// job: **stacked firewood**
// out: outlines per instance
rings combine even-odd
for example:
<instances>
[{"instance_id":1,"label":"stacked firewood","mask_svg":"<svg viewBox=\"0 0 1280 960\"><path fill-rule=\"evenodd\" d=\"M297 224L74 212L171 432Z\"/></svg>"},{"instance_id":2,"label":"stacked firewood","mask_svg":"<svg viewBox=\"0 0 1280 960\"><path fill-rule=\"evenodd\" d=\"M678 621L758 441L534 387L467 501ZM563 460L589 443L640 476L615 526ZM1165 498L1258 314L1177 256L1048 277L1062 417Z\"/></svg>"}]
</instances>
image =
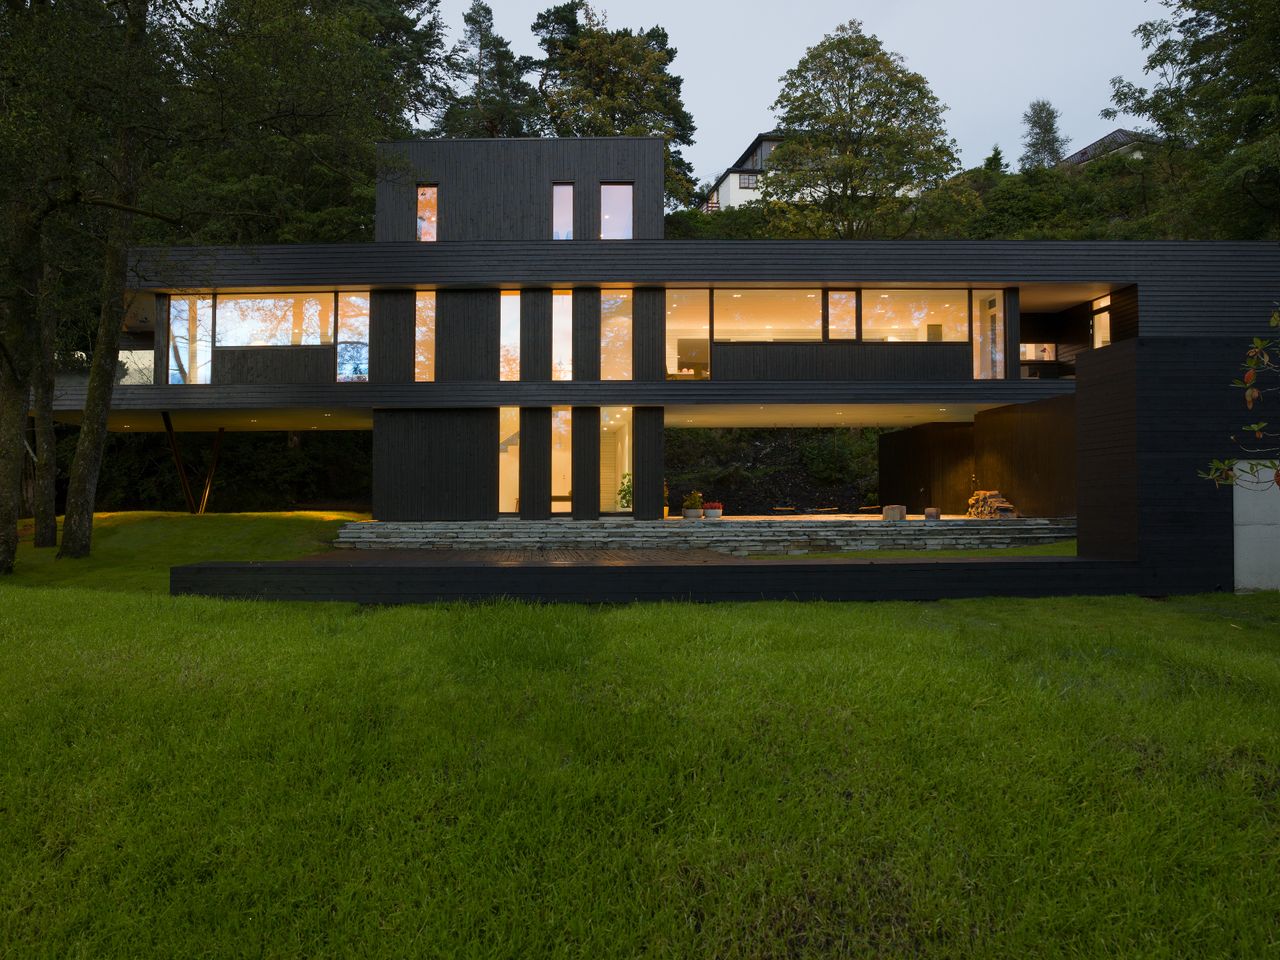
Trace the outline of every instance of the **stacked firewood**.
<instances>
[{"instance_id":1,"label":"stacked firewood","mask_svg":"<svg viewBox=\"0 0 1280 960\"><path fill-rule=\"evenodd\" d=\"M968 502L968 517L988 519L1015 518L1019 516L1013 504L998 491L980 491L974 491Z\"/></svg>"}]
</instances>

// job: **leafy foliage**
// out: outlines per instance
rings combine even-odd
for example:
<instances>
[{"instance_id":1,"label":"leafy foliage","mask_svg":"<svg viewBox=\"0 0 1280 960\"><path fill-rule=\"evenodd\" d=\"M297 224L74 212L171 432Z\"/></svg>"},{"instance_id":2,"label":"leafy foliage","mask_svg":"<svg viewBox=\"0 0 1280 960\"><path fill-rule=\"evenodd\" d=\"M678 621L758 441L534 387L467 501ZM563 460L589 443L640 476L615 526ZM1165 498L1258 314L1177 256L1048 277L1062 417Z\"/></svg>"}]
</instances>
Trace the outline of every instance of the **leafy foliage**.
<instances>
[{"instance_id":1,"label":"leafy foliage","mask_svg":"<svg viewBox=\"0 0 1280 960\"><path fill-rule=\"evenodd\" d=\"M1058 129L1059 112L1047 99L1037 99L1032 101L1022 118L1026 129L1023 140L1024 150L1019 162L1022 172L1055 166L1064 158L1069 141Z\"/></svg>"},{"instance_id":2,"label":"leafy foliage","mask_svg":"<svg viewBox=\"0 0 1280 960\"><path fill-rule=\"evenodd\" d=\"M482 0L474 0L464 16L462 50L456 54L455 77L465 85L446 110L440 128L441 135L457 138L478 137L519 137L535 135L543 125L539 93L525 78L534 66L531 59L513 54L507 41L494 30L492 9Z\"/></svg>"},{"instance_id":3,"label":"leafy foliage","mask_svg":"<svg viewBox=\"0 0 1280 960\"><path fill-rule=\"evenodd\" d=\"M1280 486L1280 433L1266 419L1241 426L1241 434L1232 438L1241 450L1243 457L1224 460L1214 460L1201 475L1219 484L1233 484L1252 489L1267 489ZM1257 417L1267 397L1280 397L1280 339L1254 338L1246 351L1241 376L1231 384L1240 390L1245 408ZM1280 328L1280 307L1271 314L1270 326Z\"/></svg>"}]
</instances>

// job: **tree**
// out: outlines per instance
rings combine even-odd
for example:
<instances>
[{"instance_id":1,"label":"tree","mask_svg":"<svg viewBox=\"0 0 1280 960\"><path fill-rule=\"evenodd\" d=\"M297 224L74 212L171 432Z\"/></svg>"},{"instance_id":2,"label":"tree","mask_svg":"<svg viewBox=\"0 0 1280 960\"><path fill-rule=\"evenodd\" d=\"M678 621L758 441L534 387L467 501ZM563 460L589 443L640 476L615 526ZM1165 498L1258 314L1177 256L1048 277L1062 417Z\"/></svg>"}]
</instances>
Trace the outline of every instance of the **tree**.
<instances>
[{"instance_id":1,"label":"tree","mask_svg":"<svg viewBox=\"0 0 1280 960\"><path fill-rule=\"evenodd\" d=\"M540 126L541 108L537 90L524 78L532 69L532 58L514 56L506 40L494 31L492 8L481 0L474 0L465 15L462 49L458 56L457 76L466 87L446 109L440 130L447 137L518 137L536 134Z\"/></svg>"},{"instance_id":2,"label":"tree","mask_svg":"<svg viewBox=\"0 0 1280 960\"><path fill-rule=\"evenodd\" d=\"M1280 236L1280 74L1276 72L1277 44L1280 39L1280 5L1262 0L1160 0L1171 16L1143 23L1134 31L1148 54L1144 70L1158 80L1150 89L1116 77L1113 81L1113 106L1102 113L1110 119L1126 113L1148 120L1179 186L1172 196L1204 235L1236 239Z\"/></svg>"},{"instance_id":3,"label":"tree","mask_svg":"<svg viewBox=\"0 0 1280 960\"><path fill-rule=\"evenodd\" d=\"M1023 115L1023 122L1026 129L1023 137L1024 151L1020 159L1020 168L1024 173L1030 170L1056 166L1064 157L1069 140L1060 134L1058 127L1059 111L1046 99L1037 99L1032 101Z\"/></svg>"},{"instance_id":4,"label":"tree","mask_svg":"<svg viewBox=\"0 0 1280 960\"><path fill-rule=\"evenodd\" d=\"M574 0L543 11L532 26L544 56L536 63L549 133L563 137L606 136L662 136L665 142L665 188L669 204L689 204L695 185L690 164L682 157L679 147L691 145L696 127L682 100L682 79L669 71L678 51L670 45L666 31L656 26L645 30L613 29L583 0Z\"/></svg>"},{"instance_id":5,"label":"tree","mask_svg":"<svg viewBox=\"0 0 1280 960\"><path fill-rule=\"evenodd\" d=\"M982 168L985 172L995 175L1004 174L1008 172L1008 167L1000 147L997 143L993 148L992 152L984 161Z\"/></svg>"},{"instance_id":6,"label":"tree","mask_svg":"<svg viewBox=\"0 0 1280 960\"><path fill-rule=\"evenodd\" d=\"M1240 447L1244 457L1240 459L1215 460L1200 475L1218 484L1238 485L1245 489L1264 490L1280 486L1280 434L1266 419L1242 426L1243 438L1233 436L1232 440ZM1266 398L1280 396L1280 339L1254 338L1246 351L1241 377L1233 382L1233 386L1241 390L1243 402L1249 412L1256 417ZM1280 328L1280 307L1271 314L1270 326Z\"/></svg>"},{"instance_id":7,"label":"tree","mask_svg":"<svg viewBox=\"0 0 1280 960\"><path fill-rule=\"evenodd\" d=\"M799 63L782 77L782 89L773 105L784 140L771 154L769 167L761 180L762 194L783 235L852 239L901 237L911 231L919 194L940 184L956 167L955 144L947 135L941 118L945 108L933 94L924 77L907 69L900 56L885 49L876 37L863 33L860 22L852 19L806 51Z\"/></svg>"}]
</instances>

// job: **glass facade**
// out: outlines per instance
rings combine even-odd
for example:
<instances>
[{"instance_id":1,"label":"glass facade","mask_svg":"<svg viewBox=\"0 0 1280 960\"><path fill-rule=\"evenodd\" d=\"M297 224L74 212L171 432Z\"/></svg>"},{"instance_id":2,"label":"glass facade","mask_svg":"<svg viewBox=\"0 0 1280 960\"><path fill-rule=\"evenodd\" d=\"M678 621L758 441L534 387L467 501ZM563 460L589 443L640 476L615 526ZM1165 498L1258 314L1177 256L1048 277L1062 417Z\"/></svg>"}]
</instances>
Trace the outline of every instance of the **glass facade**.
<instances>
[{"instance_id":1,"label":"glass facade","mask_svg":"<svg viewBox=\"0 0 1280 960\"><path fill-rule=\"evenodd\" d=\"M864 290L862 312L862 340L873 342L967 342L969 338L969 296L966 290Z\"/></svg>"},{"instance_id":2,"label":"glass facade","mask_svg":"<svg viewBox=\"0 0 1280 960\"><path fill-rule=\"evenodd\" d=\"M633 190L631 184L601 184L601 223L600 238L608 240L625 240L632 239L633 222Z\"/></svg>"},{"instance_id":3,"label":"glass facade","mask_svg":"<svg viewBox=\"0 0 1280 960\"><path fill-rule=\"evenodd\" d=\"M858 336L858 293L854 291L833 291L828 292L828 338L832 340L855 340Z\"/></svg>"},{"instance_id":4,"label":"glass facade","mask_svg":"<svg viewBox=\"0 0 1280 960\"><path fill-rule=\"evenodd\" d=\"M334 298L332 293L319 294L269 294L219 295L216 304L216 347L306 346L330 344L333 338Z\"/></svg>"},{"instance_id":5,"label":"glass facade","mask_svg":"<svg viewBox=\"0 0 1280 960\"><path fill-rule=\"evenodd\" d=\"M503 381L518 381L520 377L520 352L521 330L520 320L521 304L521 294L517 291L502 291L500 298L500 364L499 379Z\"/></svg>"},{"instance_id":6,"label":"glass facade","mask_svg":"<svg viewBox=\"0 0 1280 960\"><path fill-rule=\"evenodd\" d=\"M632 420L630 407L602 407L600 413L601 436L600 441L600 511L604 513L631 512L633 508L632 474Z\"/></svg>"},{"instance_id":7,"label":"glass facade","mask_svg":"<svg viewBox=\"0 0 1280 960\"><path fill-rule=\"evenodd\" d=\"M822 294L820 290L786 289L715 289L714 294L714 337L717 342L789 342L820 341L822 337Z\"/></svg>"},{"instance_id":8,"label":"glass facade","mask_svg":"<svg viewBox=\"0 0 1280 960\"><path fill-rule=\"evenodd\" d=\"M975 379L1003 379L1006 374L1005 325L1004 297L1001 290L974 290L972 294L972 331L973 375Z\"/></svg>"},{"instance_id":9,"label":"glass facade","mask_svg":"<svg viewBox=\"0 0 1280 960\"><path fill-rule=\"evenodd\" d=\"M169 384L210 384L213 323L213 301L211 296L174 296L170 298L168 377Z\"/></svg>"},{"instance_id":10,"label":"glass facade","mask_svg":"<svg viewBox=\"0 0 1280 960\"><path fill-rule=\"evenodd\" d=\"M552 191L553 206L552 223L552 240L573 240L573 217L574 185L570 183L553 184Z\"/></svg>"},{"instance_id":11,"label":"glass facade","mask_svg":"<svg viewBox=\"0 0 1280 960\"><path fill-rule=\"evenodd\" d=\"M1092 305L1093 310L1092 325L1092 343L1094 348L1099 348L1109 345L1111 341L1110 305L1111 301L1110 296L1105 296L1094 301Z\"/></svg>"},{"instance_id":12,"label":"glass facade","mask_svg":"<svg viewBox=\"0 0 1280 960\"><path fill-rule=\"evenodd\" d=\"M435 380L436 297L434 291L417 292L415 306L414 351L414 382L430 382Z\"/></svg>"},{"instance_id":13,"label":"glass facade","mask_svg":"<svg viewBox=\"0 0 1280 960\"><path fill-rule=\"evenodd\" d=\"M552 502L551 509L553 513L569 513L572 509L572 407L552 407L552 452L551 456L552 478L551 488Z\"/></svg>"},{"instance_id":14,"label":"glass facade","mask_svg":"<svg viewBox=\"0 0 1280 960\"><path fill-rule=\"evenodd\" d=\"M338 307L336 349L337 382L368 382L369 342L369 297L367 293L352 294L340 293L338 297Z\"/></svg>"},{"instance_id":15,"label":"glass facade","mask_svg":"<svg viewBox=\"0 0 1280 960\"><path fill-rule=\"evenodd\" d=\"M431 185L419 185L417 189L416 234L418 241L436 241L438 237L438 187Z\"/></svg>"},{"instance_id":16,"label":"glass facade","mask_svg":"<svg viewBox=\"0 0 1280 960\"><path fill-rule=\"evenodd\" d=\"M606 290L601 292L600 380L632 380L632 309L633 299L630 291Z\"/></svg>"},{"instance_id":17,"label":"glass facade","mask_svg":"<svg viewBox=\"0 0 1280 960\"><path fill-rule=\"evenodd\" d=\"M571 380L573 375L573 332L572 328L573 308L573 295L571 291L554 291L552 301L552 380Z\"/></svg>"},{"instance_id":18,"label":"glass facade","mask_svg":"<svg viewBox=\"0 0 1280 960\"><path fill-rule=\"evenodd\" d=\"M706 289L693 290L668 290L666 294L666 339L665 346L666 376L668 380L705 380L710 378L710 341L711 337L710 304L710 291Z\"/></svg>"},{"instance_id":19,"label":"glass facade","mask_svg":"<svg viewBox=\"0 0 1280 960\"><path fill-rule=\"evenodd\" d=\"M499 411L499 504L498 508L500 513L519 513L519 479L520 409L516 407L501 407Z\"/></svg>"},{"instance_id":20,"label":"glass facade","mask_svg":"<svg viewBox=\"0 0 1280 960\"><path fill-rule=\"evenodd\" d=\"M154 383L154 349L123 349L119 350L115 382L122 385L148 385Z\"/></svg>"}]
</instances>

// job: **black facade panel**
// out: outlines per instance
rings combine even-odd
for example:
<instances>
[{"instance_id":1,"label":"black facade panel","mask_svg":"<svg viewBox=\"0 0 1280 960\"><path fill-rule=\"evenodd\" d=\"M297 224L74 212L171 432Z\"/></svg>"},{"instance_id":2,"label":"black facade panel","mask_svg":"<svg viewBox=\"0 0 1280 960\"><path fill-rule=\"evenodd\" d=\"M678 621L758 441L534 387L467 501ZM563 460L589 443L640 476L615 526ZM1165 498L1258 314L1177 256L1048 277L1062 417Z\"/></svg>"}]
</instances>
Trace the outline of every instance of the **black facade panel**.
<instances>
[{"instance_id":1,"label":"black facade panel","mask_svg":"<svg viewBox=\"0 0 1280 960\"><path fill-rule=\"evenodd\" d=\"M441 382L460 381L499 381L500 331L499 327L500 291L492 290L448 290L437 293L436 332L436 379Z\"/></svg>"},{"instance_id":2,"label":"black facade panel","mask_svg":"<svg viewBox=\"0 0 1280 960\"><path fill-rule=\"evenodd\" d=\"M1076 368L1077 384L1078 554L1082 557L1104 559L1137 559L1139 553L1138 534L1138 492L1136 362L1138 341L1129 339L1098 350L1085 351L1078 359Z\"/></svg>"},{"instance_id":3,"label":"black facade panel","mask_svg":"<svg viewBox=\"0 0 1280 960\"><path fill-rule=\"evenodd\" d=\"M573 379L580 381L596 381L600 380L601 328L601 294L598 288L576 288L573 293Z\"/></svg>"},{"instance_id":4,"label":"black facade panel","mask_svg":"<svg viewBox=\"0 0 1280 960\"><path fill-rule=\"evenodd\" d=\"M1110 312L1111 332L1111 340L1131 339L1139 335L1139 293L1137 285L1130 285L1114 292L1111 296Z\"/></svg>"},{"instance_id":5,"label":"black facade panel","mask_svg":"<svg viewBox=\"0 0 1280 960\"><path fill-rule=\"evenodd\" d=\"M527 520L543 520L551 517L551 408L522 408L520 412L520 468L519 477L520 517Z\"/></svg>"},{"instance_id":6,"label":"black facade panel","mask_svg":"<svg viewBox=\"0 0 1280 960\"><path fill-rule=\"evenodd\" d=\"M637 288L634 294L633 327L633 379L637 381L660 381L665 379L666 372L665 365L665 290L652 288Z\"/></svg>"},{"instance_id":7,"label":"black facade panel","mask_svg":"<svg viewBox=\"0 0 1280 960\"><path fill-rule=\"evenodd\" d=\"M551 377L552 355L551 339L552 335L552 291L545 289L529 289L521 293L521 342L520 375L522 380L535 381L549 381Z\"/></svg>"},{"instance_id":8,"label":"black facade panel","mask_svg":"<svg viewBox=\"0 0 1280 960\"><path fill-rule=\"evenodd\" d=\"M1004 290L1006 349L1006 379L1020 379L1020 367L1018 361L1021 338L1021 317L1020 292L1018 288L1014 287Z\"/></svg>"},{"instance_id":9,"label":"black facade panel","mask_svg":"<svg viewBox=\"0 0 1280 960\"><path fill-rule=\"evenodd\" d=\"M712 349L712 379L719 381L755 380L821 380L825 381L858 380L944 381L972 379L972 352L969 343L898 344L834 341L830 342L753 344L743 343L714 343Z\"/></svg>"},{"instance_id":10,"label":"black facade panel","mask_svg":"<svg viewBox=\"0 0 1280 960\"><path fill-rule=\"evenodd\" d=\"M369 377L372 384L400 384L413 383L415 374L415 359L414 354L416 295L413 290L374 290L370 297L370 316Z\"/></svg>"},{"instance_id":11,"label":"black facade panel","mask_svg":"<svg viewBox=\"0 0 1280 960\"><path fill-rule=\"evenodd\" d=\"M153 383L159 385L168 384L169 321L169 304L170 298L166 295L161 294L156 297L156 312L153 363L154 372Z\"/></svg>"},{"instance_id":12,"label":"black facade panel","mask_svg":"<svg viewBox=\"0 0 1280 960\"><path fill-rule=\"evenodd\" d=\"M998 490L1008 498L1022 515L1036 517L1069 517L1077 514L1077 454L1075 398L1070 395L1027 404L1006 406L978 413L974 425L974 489Z\"/></svg>"},{"instance_id":13,"label":"black facade panel","mask_svg":"<svg viewBox=\"0 0 1280 960\"><path fill-rule=\"evenodd\" d=\"M633 512L636 520L661 520L664 515L665 498L664 429L664 410L660 407L634 407L633 412L632 427L633 431Z\"/></svg>"},{"instance_id":14,"label":"black facade panel","mask_svg":"<svg viewBox=\"0 0 1280 960\"><path fill-rule=\"evenodd\" d=\"M336 380L336 357L334 345L245 348L214 348L212 352L211 382L218 385L297 384L333 384Z\"/></svg>"},{"instance_id":15,"label":"black facade panel","mask_svg":"<svg viewBox=\"0 0 1280 960\"><path fill-rule=\"evenodd\" d=\"M600 514L600 409L596 407L574 407L572 413L572 515L574 519L598 519Z\"/></svg>"},{"instance_id":16,"label":"black facade panel","mask_svg":"<svg viewBox=\"0 0 1280 960\"><path fill-rule=\"evenodd\" d=\"M498 443L499 421L497 408L482 409L375 411L373 435L373 515L376 520L397 521L466 520L496 519L498 510Z\"/></svg>"},{"instance_id":17,"label":"black facade panel","mask_svg":"<svg viewBox=\"0 0 1280 960\"><path fill-rule=\"evenodd\" d=\"M945 514L965 514L973 488L974 460L974 426L969 423L930 423L904 430L882 434L879 439L879 505L902 504L913 514L921 514L926 507L937 507Z\"/></svg>"}]
</instances>

